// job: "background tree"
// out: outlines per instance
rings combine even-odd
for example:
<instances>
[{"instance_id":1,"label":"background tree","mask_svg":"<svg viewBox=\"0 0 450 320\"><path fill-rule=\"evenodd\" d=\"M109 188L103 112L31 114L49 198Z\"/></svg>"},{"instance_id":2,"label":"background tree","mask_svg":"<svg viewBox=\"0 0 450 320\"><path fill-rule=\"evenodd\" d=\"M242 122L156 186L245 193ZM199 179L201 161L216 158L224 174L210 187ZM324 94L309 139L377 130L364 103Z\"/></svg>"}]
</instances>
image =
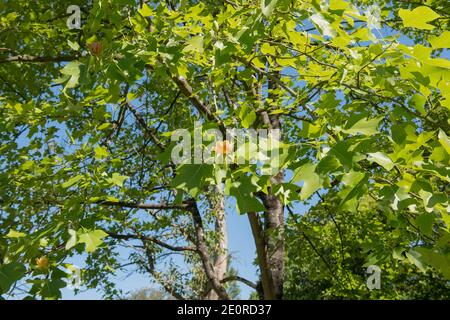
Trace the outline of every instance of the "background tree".
<instances>
[{"instance_id":1,"label":"background tree","mask_svg":"<svg viewBox=\"0 0 450 320\"><path fill-rule=\"evenodd\" d=\"M433 241L434 236L426 237L418 230L423 227L419 221L409 221L408 212L401 212L398 216L385 214L388 209L381 207L373 198L367 197L360 199L358 212L344 212L337 210L338 199L333 199L336 194L330 193L324 197L330 198L320 202L300 218L291 212L286 229L286 250L287 254L285 284L285 298L292 299L449 299L450 282L432 270L420 270L415 267L415 261L404 248L418 248ZM366 285L368 276L367 267L374 264L380 265L381 271L381 290L369 290Z\"/></svg>"},{"instance_id":2,"label":"background tree","mask_svg":"<svg viewBox=\"0 0 450 320\"><path fill-rule=\"evenodd\" d=\"M164 291L151 288L144 288L135 291L130 294L130 295L125 298L128 300L173 300L173 298Z\"/></svg>"}]
</instances>

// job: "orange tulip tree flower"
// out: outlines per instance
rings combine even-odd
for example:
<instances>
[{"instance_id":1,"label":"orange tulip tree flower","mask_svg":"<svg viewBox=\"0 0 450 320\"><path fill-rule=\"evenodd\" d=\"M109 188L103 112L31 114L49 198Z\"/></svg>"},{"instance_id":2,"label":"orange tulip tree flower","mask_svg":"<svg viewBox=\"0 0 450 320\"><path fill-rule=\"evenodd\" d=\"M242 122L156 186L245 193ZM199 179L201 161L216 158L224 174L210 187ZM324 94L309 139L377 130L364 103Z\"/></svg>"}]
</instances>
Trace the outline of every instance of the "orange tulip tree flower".
<instances>
[{"instance_id":1,"label":"orange tulip tree flower","mask_svg":"<svg viewBox=\"0 0 450 320\"><path fill-rule=\"evenodd\" d=\"M233 151L233 147L231 143L229 141L225 140L223 141L219 141L217 142L215 148L214 146L214 151L218 154L228 154L232 152Z\"/></svg>"}]
</instances>

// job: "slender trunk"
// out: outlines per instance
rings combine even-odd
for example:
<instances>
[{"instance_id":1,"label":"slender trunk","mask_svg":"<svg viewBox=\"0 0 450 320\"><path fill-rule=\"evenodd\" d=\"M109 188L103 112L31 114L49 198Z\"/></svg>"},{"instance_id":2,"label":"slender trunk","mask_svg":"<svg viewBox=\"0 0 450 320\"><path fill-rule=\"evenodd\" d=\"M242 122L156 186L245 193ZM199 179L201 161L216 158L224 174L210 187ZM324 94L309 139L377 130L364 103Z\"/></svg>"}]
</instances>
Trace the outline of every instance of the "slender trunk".
<instances>
[{"instance_id":1,"label":"slender trunk","mask_svg":"<svg viewBox=\"0 0 450 320\"><path fill-rule=\"evenodd\" d=\"M249 213L248 216L251 226L256 247L261 277L262 290L264 299L283 299L284 267L284 207L280 198L273 194L272 190L269 190L268 194L258 193L258 197L262 200L265 207L263 215L264 221L262 226L256 213ZM253 125L256 130L261 122L265 127L270 129L281 130L281 123L279 115L270 113L262 110L259 114L259 118ZM280 79L279 71L268 78L268 95L269 101L275 101L280 98L271 91L276 89ZM261 81L258 87L253 86L249 89L253 98L257 100L261 106L264 104L263 91L263 82ZM284 172L281 171L271 179L274 186L284 182ZM268 106L275 110L277 106ZM260 75L259 72L255 76L257 79Z\"/></svg>"},{"instance_id":2,"label":"slender trunk","mask_svg":"<svg viewBox=\"0 0 450 320\"><path fill-rule=\"evenodd\" d=\"M213 265L216 274L216 278L220 281L224 279L228 269L228 241L226 219L225 212L225 208L224 197L218 186L214 191L215 194L212 196L210 201L216 218L215 224L215 228L217 239L217 243ZM211 290L207 295L207 300L216 300L220 298L215 290Z\"/></svg>"},{"instance_id":3,"label":"slender trunk","mask_svg":"<svg viewBox=\"0 0 450 320\"><path fill-rule=\"evenodd\" d=\"M230 298L224 287L220 281L217 277L213 262L211 260L211 256L208 249L206 242L204 233L203 222L195 200L191 198L190 203L190 208L192 215L195 233L196 235L196 241L197 251L203 264L203 268L210 284L217 294L219 298L225 300L229 300Z\"/></svg>"},{"instance_id":4,"label":"slender trunk","mask_svg":"<svg viewBox=\"0 0 450 320\"><path fill-rule=\"evenodd\" d=\"M264 230L257 215L252 212L247 214L249 219L255 243L259 267L261 275L261 281L263 293L263 298L267 300L283 299L284 267L284 208L280 199L269 191L269 195L259 193L266 209L264 212ZM284 175L281 171L274 179L277 183L281 183Z\"/></svg>"},{"instance_id":5,"label":"slender trunk","mask_svg":"<svg viewBox=\"0 0 450 320\"><path fill-rule=\"evenodd\" d=\"M283 299L284 269L284 207L280 197L273 194L272 190L269 190L269 195L263 195L262 199L266 209L264 213L265 217L268 261L270 268L271 268L275 299ZM272 79L271 77L268 84L269 90L269 98L275 101L279 98L271 93L277 87L276 81L280 81L280 75L278 70ZM273 114L269 116L269 120L271 129L280 130L280 136L276 138L281 139L281 121L279 115ZM284 182L284 171L282 170L272 178L272 185L278 185Z\"/></svg>"},{"instance_id":6,"label":"slender trunk","mask_svg":"<svg viewBox=\"0 0 450 320\"><path fill-rule=\"evenodd\" d=\"M257 260L260 270L261 275L262 295L260 298L263 298L267 300L271 300L275 299L274 289L272 277L272 273L269 266L267 258L266 245L263 229L260 222L259 218L257 214L253 212L249 212L248 216L254 238L257 255Z\"/></svg>"},{"instance_id":7,"label":"slender trunk","mask_svg":"<svg viewBox=\"0 0 450 320\"><path fill-rule=\"evenodd\" d=\"M277 196L269 189L269 194L260 193L259 195L265 207L264 216L264 237L267 261L272 282L271 292L264 293L265 299L282 299L283 295L284 269L284 207L281 199ZM270 129L281 130L281 123L278 115L270 115L266 112L262 112L261 116L263 121ZM282 170L272 178L272 184L277 185L284 182L284 172ZM273 81L269 81L269 90L277 88ZM276 99L270 91L268 96L272 99ZM281 136L278 137L281 141ZM275 75L277 78L279 75Z\"/></svg>"}]
</instances>

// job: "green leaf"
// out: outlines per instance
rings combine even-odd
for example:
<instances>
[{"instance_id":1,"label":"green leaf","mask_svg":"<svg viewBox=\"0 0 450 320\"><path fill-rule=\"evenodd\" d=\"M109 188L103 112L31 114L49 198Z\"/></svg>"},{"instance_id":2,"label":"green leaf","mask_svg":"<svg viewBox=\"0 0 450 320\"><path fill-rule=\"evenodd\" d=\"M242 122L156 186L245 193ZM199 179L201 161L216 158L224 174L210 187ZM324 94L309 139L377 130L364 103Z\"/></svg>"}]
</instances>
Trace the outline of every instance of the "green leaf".
<instances>
[{"instance_id":1,"label":"green leaf","mask_svg":"<svg viewBox=\"0 0 450 320\"><path fill-rule=\"evenodd\" d=\"M177 145L176 144L175 142L172 142L161 152L156 155L156 159L160 161L162 165L166 165L171 161L172 153L173 148Z\"/></svg>"},{"instance_id":2,"label":"green leaf","mask_svg":"<svg viewBox=\"0 0 450 320\"><path fill-rule=\"evenodd\" d=\"M111 177L107 179L108 182L119 187L123 187L123 182L129 178L128 176L124 176L117 173L113 173Z\"/></svg>"},{"instance_id":3,"label":"green leaf","mask_svg":"<svg viewBox=\"0 0 450 320\"><path fill-rule=\"evenodd\" d=\"M276 47L272 46L271 45L267 43L263 43L261 46L261 52L264 54L276 55Z\"/></svg>"},{"instance_id":4,"label":"green leaf","mask_svg":"<svg viewBox=\"0 0 450 320\"><path fill-rule=\"evenodd\" d=\"M342 166L338 158L333 156L328 155L323 158L320 161L317 166L316 170L318 173L326 175L335 171Z\"/></svg>"},{"instance_id":5,"label":"green leaf","mask_svg":"<svg viewBox=\"0 0 450 320\"><path fill-rule=\"evenodd\" d=\"M263 14L268 18L273 14L275 8L278 1L279 0L271 0L266 6L266 0L261 0L261 9Z\"/></svg>"},{"instance_id":6,"label":"green leaf","mask_svg":"<svg viewBox=\"0 0 450 320\"><path fill-rule=\"evenodd\" d=\"M232 196L236 198L237 211L241 214L251 212L259 212L265 209L262 203L252 194L258 190L258 186L252 183L251 178L244 175L239 177L238 181L235 181L229 184L227 193Z\"/></svg>"},{"instance_id":7,"label":"green leaf","mask_svg":"<svg viewBox=\"0 0 450 320\"><path fill-rule=\"evenodd\" d=\"M187 45L183 50L183 52L188 51L194 51L199 53L203 53L204 49L203 50L204 42L203 36L195 36L186 41Z\"/></svg>"},{"instance_id":8,"label":"green leaf","mask_svg":"<svg viewBox=\"0 0 450 320\"><path fill-rule=\"evenodd\" d=\"M148 24L147 20L143 16L139 15L134 15L130 20L130 21L133 25L134 28L136 32L141 33L145 31Z\"/></svg>"},{"instance_id":9,"label":"green leaf","mask_svg":"<svg viewBox=\"0 0 450 320\"><path fill-rule=\"evenodd\" d=\"M99 245L100 246L103 242L104 241L102 239L109 235L108 234L101 230L94 230L92 231L80 234L79 237L78 243L84 243L86 252L90 253L95 251Z\"/></svg>"},{"instance_id":10,"label":"green leaf","mask_svg":"<svg viewBox=\"0 0 450 320\"><path fill-rule=\"evenodd\" d=\"M448 280L450 280L450 255L448 254L442 253L434 249L420 247L415 249L421 256L421 258L424 262L437 270L442 273L443 276Z\"/></svg>"},{"instance_id":11,"label":"green leaf","mask_svg":"<svg viewBox=\"0 0 450 320\"><path fill-rule=\"evenodd\" d=\"M70 228L68 232L70 236L70 237L65 246L65 249L68 250L75 246L77 243L77 234L75 230L71 229Z\"/></svg>"},{"instance_id":12,"label":"green leaf","mask_svg":"<svg viewBox=\"0 0 450 320\"><path fill-rule=\"evenodd\" d=\"M20 166L22 170L27 170L31 169L35 165L34 161L30 160L25 161L21 166Z\"/></svg>"},{"instance_id":13,"label":"green leaf","mask_svg":"<svg viewBox=\"0 0 450 320\"><path fill-rule=\"evenodd\" d=\"M368 156L369 156L368 159L369 161L378 163L380 165L388 171L389 171L394 167L394 163L392 161L388 156L381 152L377 152L375 153L369 153Z\"/></svg>"},{"instance_id":14,"label":"green leaf","mask_svg":"<svg viewBox=\"0 0 450 320\"><path fill-rule=\"evenodd\" d=\"M346 209L352 212L356 212L357 206L357 200L364 195L367 189L366 185L368 181L368 176L361 172L351 171L349 173L345 174L342 181L344 185L349 186L339 192L339 196L344 199L339 203L339 210L343 210Z\"/></svg>"},{"instance_id":15,"label":"green leaf","mask_svg":"<svg viewBox=\"0 0 450 320\"><path fill-rule=\"evenodd\" d=\"M448 136L443 132L445 131L439 130L438 137L441 144L445 149L450 156L450 140Z\"/></svg>"},{"instance_id":16,"label":"green leaf","mask_svg":"<svg viewBox=\"0 0 450 320\"><path fill-rule=\"evenodd\" d=\"M105 123L104 123L98 126L97 129L98 130L102 131L103 130L107 129L107 128L111 127L111 123L107 122Z\"/></svg>"},{"instance_id":17,"label":"green leaf","mask_svg":"<svg viewBox=\"0 0 450 320\"><path fill-rule=\"evenodd\" d=\"M296 170L293 177L291 182L295 183L303 180L304 183L301 189L300 196L301 200L304 200L308 198L316 191L322 186L319 175L315 171L316 165L312 163L307 163L302 166Z\"/></svg>"},{"instance_id":18,"label":"green leaf","mask_svg":"<svg viewBox=\"0 0 450 320\"><path fill-rule=\"evenodd\" d=\"M175 188L181 189L185 191L191 195L191 196L196 197L206 184L206 180L214 178L213 171L213 166L204 164L182 164L177 170L176 177L172 181L170 185Z\"/></svg>"},{"instance_id":19,"label":"green leaf","mask_svg":"<svg viewBox=\"0 0 450 320\"><path fill-rule=\"evenodd\" d=\"M410 249L408 253L407 251L405 254L409 261L417 267L423 272L427 271L426 270L423 261L423 255L414 249Z\"/></svg>"},{"instance_id":20,"label":"green leaf","mask_svg":"<svg viewBox=\"0 0 450 320\"><path fill-rule=\"evenodd\" d=\"M420 232L425 235L430 235L432 231L432 228L434 220L435 219L433 215L428 213L425 213L418 215L415 220L415 222L419 227Z\"/></svg>"},{"instance_id":21,"label":"green leaf","mask_svg":"<svg viewBox=\"0 0 450 320\"><path fill-rule=\"evenodd\" d=\"M108 152L107 149L101 146L97 146L94 150L95 154L95 158L100 160L107 157L108 156Z\"/></svg>"},{"instance_id":22,"label":"green leaf","mask_svg":"<svg viewBox=\"0 0 450 320\"><path fill-rule=\"evenodd\" d=\"M46 299L44 300L56 300L61 298L61 289L66 287L68 285L67 284L64 280L60 279L47 279L45 280L44 280L40 294Z\"/></svg>"},{"instance_id":23,"label":"green leaf","mask_svg":"<svg viewBox=\"0 0 450 320\"><path fill-rule=\"evenodd\" d=\"M418 94L414 94L409 101L409 104L414 108L424 115L426 112L425 108L424 107L427 100L425 96Z\"/></svg>"},{"instance_id":24,"label":"green leaf","mask_svg":"<svg viewBox=\"0 0 450 320\"><path fill-rule=\"evenodd\" d=\"M400 125L393 125L391 128L391 133L393 141L398 144L402 144L405 140L407 136L407 134L404 127Z\"/></svg>"},{"instance_id":25,"label":"green leaf","mask_svg":"<svg viewBox=\"0 0 450 320\"><path fill-rule=\"evenodd\" d=\"M227 175L227 170L220 167L221 166L216 166L214 169L215 180L215 184L218 186L221 186L223 181L226 177Z\"/></svg>"},{"instance_id":26,"label":"green leaf","mask_svg":"<svg viewBox=\"0 0 450 320\"><path fill-rule=\"evenodd\" d=\"M76 176L71 178L67 181L61 184L62 187L66 189L74 185L78 182L83 179L83 177L82 175L78 175Z\"/></svg>"},{"instance_id":27,"label":"green leaf","mask_svg":"<svg viewBox=\"0 0 450 320\"><path fill-rule=\"evenodd\" d=\"M19 263L15 262L11 262L11 263L0 266L0 294L3 294L9 291L10 287L17 281L25 276L26 270L25 266Z\"/></svg>"},{"instance_id":28,"label":"green leaf","mask_svg":"<svg viewBox=\"0 0 450 320\"><path fill-rule=\"evenodd\" d=\"M430 37L429 41L433 48L436 49L446 48L450 48L450 31L446 30L439 36L436 36Z\"/></svg>"},{"instance_id":29,"label":"green leaf","mask_svg":"<svg viewBox=\"0 0 450 320\"><path fill-rule=\"evenodd\" d=\"M256 119L256 114L254 110L250 107L246 105L243 105L240 110L239 115L240 120L241 118L241 123L244 128L248 128L253 124Z\"/></svg>"},{"instance_id":30,"label":"green leaf","mask_svg":"<svg viewBox=\"0 0 450 320\"><path fill-rule=\"evenodd\" d=\"M69 79L65 87L65 89L72 88L76 87L78 84L78 82L80 74L80 67L82 63L78 61L70 61L60 72L64 75L69 76Z\"/></svg>"},{"instance_id":31,"label":"green leaf","mask_svg":"<svg viewBox=\"0 0 450 320\"><path fill-rule=\"evenodd\" d=\"M73 42L69 40L68 39L68 44L71 49L75 51L78 51L80 48L79 44L77 42Z\"/></svg>"},{"instance_id":32,"label":"green leaf","mask_svg":"<svg viewBox=\"0 0 450 320\"><path fill-rule=\"evenodd\" d=\"M430 8L425 6L421 6L414 9L415 10L399 9L399 15L403 21L404 27L411 27L419 29L430 30L434 29L434 26L428 23L440 17L440 15L435 12Z\"/></svg>"},{"instance_id":33,"label":"green leaf","mask_svg":"<svg viewBox=\"0 0 450 320\"><path fill-rule=\"evenodd\" d=\"M433 151L429 158L431 160L435 162L441 162L448 161L449 155L443 147L435 147Z\"/></svg>"},{"instance_id":34,"label":"green leaf","mask_svg":"<svg viewBox=\"0 0 450 320\"><path fill-rule=\"evenodd\" d=\"M325 19L323 15L319 13L314 14L310 16L311 21L317 25L320 28L321 32L324 36L333 37L336 33L329 22Z\"/></svg>"},{"instance_id":35,"label":"green leaf","mask_svg":"<svg viewBox=\"0 0 450 320\"><path fill-rule=\"evenodd\" d=\"M294 201L298 201L300 200L298 192L298 186L294 184L288 183L281 183L283 184L274 185L272 189L275 195L280 196L281 201L282 200L283 204L287 205L292 202Z\"/></svg>"},{"instance_id":36,"label":"green leaf","mask_svg":"<svg viewBox=\"0 0 450 320\"><path fill-rule=\"evenodd\" d=\"M340 0L330 0L330 9L338 11L345 10L350 4L348 1Z\"/></svg>"},{"instance_id":37,"label":"green leaf","mask_svg":"<svg viewBox=\"0 0 450 320\"><path fill-rule=\"evenodd\" d=\"M153 15L153 11L148 5L144 3L142 6L142 8L138 10L140 14L144 17L148 17Z\"/></svg>"},{"instance_id":38,"label":"green leaf","mask_svg":"<svg viewBox=\"0 0 450 320\"><path fill-rule=\"evenodd\" d=\"M26 235L25 233L14 231L16 230L10 229L7 235L5 236L8 238L18 238L25 237Z\"/></svg>"},{"instance_id":39,"label":"green leaf","mask_svg":"<svg viewBox=\"0 0 450 320\"><path fill-rule=\"evenodd\" d=\"M382 117L377 117L379 118L368 119L368 120L364 118L355 123L351 128L342 131L349 134L353 134L374 135L380 132L377 130L379 122L384 118Z\"/></svg>"}]
</instances>

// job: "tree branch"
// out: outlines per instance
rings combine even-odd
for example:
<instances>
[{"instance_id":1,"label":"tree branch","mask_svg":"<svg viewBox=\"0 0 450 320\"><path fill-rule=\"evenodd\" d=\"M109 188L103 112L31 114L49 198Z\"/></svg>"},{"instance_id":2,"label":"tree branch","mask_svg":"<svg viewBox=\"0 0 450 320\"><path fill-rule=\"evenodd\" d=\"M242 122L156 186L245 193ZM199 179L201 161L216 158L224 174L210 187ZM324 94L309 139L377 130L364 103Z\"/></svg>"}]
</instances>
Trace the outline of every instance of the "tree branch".
<instances>
[{"instance_id":1,"label":"tree branch","mask_svg":"<svg viewBox=\"0 0 450 320\"><path fill-rule=\"evenodd\" d=\"M241 282L254 289L257 290L257 285L249 280L246 279L242 277L238 276L229 276L221 280L221 283L224 283L232 281L237 281Z\"/></svg>"},{"instance_id":2,"label":"tree branch","mask_svg":"<svg viewBox=\"0 0 450 320\"><path fill-rule=\"evenodd\" d=\"M129 109L135 118L138 123L150 137L155 144L162 150L164 150L164 144L160 141L155 132L156 130L148 126L146 122L143 118L141 114L139 114L133 106L127 101L126 103L125 101L125 106Z\"/></svg>"},{"instance_id":3,"label":"tree branch","mask_svg":"<svg viewBox=\"0 0 450 320\"><path fill-rule=\"evenodd\" d=\"M99 202L94 202L101 205L116 206L127 208L133 208L147 210L167 210L176 209L185 210L190 208L190 204L185 203L183 204L167 204L163 203L157 204L153 204L137 203L118 201L97 201Z\"/></svg>"},{"instance_id":4,"label":"tree branch","mask_svg":"<svg viewBox=\"0 0 450 320\"><path fill-rule=\"evenodd\" d=\"M147 241L152 242L160 246L170 250L173 251L196 251L196 248L189 246L173 246L162 241L157 239L157 238L149 236L143 236L128 234L119 234L111 233L107 232L109 236L115 239L122 240L131 240L129 239Z\"/></svg>"},{"instance_id":5,"label":"tree branch","mask_svg":"<svg viewBox=\"0 0 450 320\"><path fill-rule=\"evenodd\" d=\"M154 269L153 262L153 258L151 253L149 249L147 248L146 248L145 252L148 261L148 265L145 265L144 268L154 277L156 281L160 283L164 289L176 299L179 300L186 300L181 294L176 291L173 285L161 278L158 272Z\"/></svg>"},{"instance_id":6,"label":"tree branch","mask_svg":"<svg viewBox=\"0 0 450 320\"><path fill-rule=\"evenodd\" d=\"M0 59L0 64L7 63L15 62L32 63L36 63L55 62L53 63L60 62L71 61L75 60L79 58L79 56L75 55L65 55L50 57L52 56L34 56L28 55L24 54L26 55L21 55L11 56L6 58Z\"/></svg>"},{"instance_id":7,"label":"tree branch","mask_svg":"<svg viewBox=\"0 0 450 320\"><path fill-rule=\"evenodd\" d=\"M172 76L170 75L173 80L183 94L190 100L199 112L205 115L208 120L216 122L219 126L219 128L224 136L226 135L226 129L222 121L213 113L211 111L207 105L202 101L198 95L194 93L192 87L184 77L180 76Z\"/></svg>"}]
</instances>

